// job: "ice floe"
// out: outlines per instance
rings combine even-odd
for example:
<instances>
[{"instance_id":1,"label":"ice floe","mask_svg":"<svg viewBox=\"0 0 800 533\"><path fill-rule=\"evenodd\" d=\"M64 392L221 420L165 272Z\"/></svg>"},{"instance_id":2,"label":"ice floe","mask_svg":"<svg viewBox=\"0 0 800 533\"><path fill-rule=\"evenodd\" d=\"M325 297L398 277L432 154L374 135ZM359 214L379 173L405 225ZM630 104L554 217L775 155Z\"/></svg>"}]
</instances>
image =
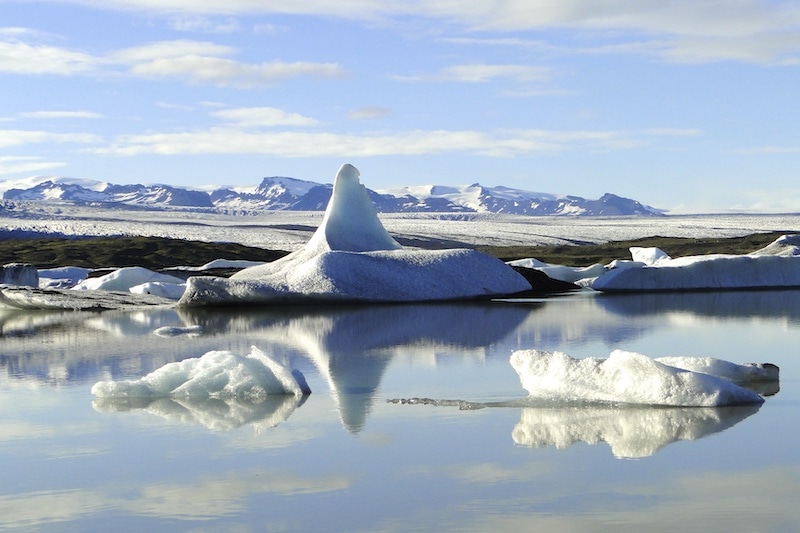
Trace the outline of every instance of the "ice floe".
<instances>
[{"instance_id":1,"label":"ice floe","mask_svg":"<svg viewBox=\"0 0 800 533\"><path fill-rule=\"evenodd\" d=\"M163 274L141 267L136 266L120 268L102 276L85 279L71 288L74 290L91 290L122 291L129 292L132 288L146 284L151 284L158 283L162 285L169 284L182 286L184 282L183 279L173 276ZM150 293L142 288L138 293Z\"/></svg>"},{"instance_id":2,"label":"ice floe","mask_svg":"<svg viewBox=\"0 0 800 533\"><path fill-rule=\"evenodd\" d=\"M332 196L320 226L304 247L276 261L242 270L229 278L190 277L179 305L191 306L269 303L285 301L321 300L384 302L455 300L513 294L531 289L530 284L510 267L494 257L469 249L435 250L406 250L384 229L355 167L345 163L336 176Z\"/></svg>"},{"instance_id":3,"label":"ice floe","mask_svg":"<svg viewBox=\"0 0 800 533\"><path fill-rule=\"evenodd\" d=\"M782 236L764 248L753 253L740 255L722 254L711 254L672 258L659 248L631 248L632 260L617 260L608 265L607 270L589 284L593 290L608 292L747 289L758 288L800 288L800 234Z\"/></svg>"},{"instance_id":4,"label":"ice floe","mask_svg":"<svg viewBox=\"0 0 800 533\"><path fill-rule=\"evenodd\" d=\"M575 359L564 353L535 350L520 350L513 353L510 360L530 398L555 403L617 404L663 406L707 407L761 403L763 399L758 394L731 381L746 376L760 375L767 379L777 378L777 370L765 365L745 365L739 370L731 363L715 360L692 358L670 358L662 362L640 354L619 350L613 351L608 358L595 358ZM722 371L724 377L696 371L691 368L699 368L706 372ZM688 370L675 365L686 366Z\"/></svg>"},{"instance_id":5,"label":"ice floe","mask_svg":"<svg viewBox=\"0 0 800 533\"><path fill-rule=\"evenodd\" d=\"M132 398L152 399L157 398L186 399L211 398L227 399L232 398L251 401L274 395L290 395L298 397L311 393L302 373L297 370L290 370L253 346L249 354L242 356L229 351L211 351L202 356L168 364L137 380L109 381L98 382L91 389L92 394L100 398L113 398L126 400Z\"/></svg>"}]
</instances>

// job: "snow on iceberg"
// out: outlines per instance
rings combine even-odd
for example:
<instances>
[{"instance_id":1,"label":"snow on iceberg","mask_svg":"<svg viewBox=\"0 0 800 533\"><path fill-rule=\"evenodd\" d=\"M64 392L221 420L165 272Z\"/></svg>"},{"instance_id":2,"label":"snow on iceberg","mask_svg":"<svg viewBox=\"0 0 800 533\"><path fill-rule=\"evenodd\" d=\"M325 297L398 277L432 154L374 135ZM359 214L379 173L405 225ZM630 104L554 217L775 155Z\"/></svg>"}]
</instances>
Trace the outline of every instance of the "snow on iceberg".
<instances>
[{"instance_id":1,"label":"snow on iceberg","mask_svg":"<svg viewBox=\"0 0 800 533\"><path fill-rule=\"evenodd\" d=\"M119 399L140 398L150 399L159 398L184 399L208 398L258 400L270 395L291 395L298 397L309 394L310 390L303 375L297 370L292 371L269 357L253 345L250 354L243 356L227 351L211 351L202 356L168 364L137 380L111 381L98 382L91 389L92 394L99 398L115 398Z\"/></svg>"},{"instance_id":2,"label":"snow on iceberg","mask_svg":"<svg viewBox=\"0 0 800 533\"><path fill-rule=\"evenodd\" d=\"M590 283L592 289L607 292L728 289L774 288L800 288L800 234L782 236L766 247L753 253L741 255L713 254L672 258L658 248L631 248L632 261L618 260L608 265L607 270Z\"/></svg>"},{"instance_id":3,"label":"snow on iceberg","mask_svg":"<svg viewBox=\"0 0 800 533\"><path fill-rule=\"evenodd\" d=\"M452 300L505 295L530 290L531 286L524 278L500 260L474 250L462 249L429 251L405 250L389 234L382 225L364 186L360 183L358 169L345 163L336 176L331 198L320 226L304 247L276 261L242 270L229 279L209 277L190 277L178 305L189 306L271 303L285 301L322 300L394 302Z\"/></svg>"},{"instance_id":4,"label":"snow on iceberg","mask_svg":"<svg viewBox=\"0 0 800 533\"><path fill-rule=\"evenodd\" d=\"M725 378L669 365L640 354L618 350L613 351L607 359L595 358L576 359L560 352L549 352L537 350L519 350L511 355L511 365L519 375L522 386L527 390L531 398L556 403L602 403L662 406L707 407L763 403L761 396ZM722 365L716 363L702 367L711 372ZM677 358L671 358L674 365Z\"/></svg>"}]
</instances>

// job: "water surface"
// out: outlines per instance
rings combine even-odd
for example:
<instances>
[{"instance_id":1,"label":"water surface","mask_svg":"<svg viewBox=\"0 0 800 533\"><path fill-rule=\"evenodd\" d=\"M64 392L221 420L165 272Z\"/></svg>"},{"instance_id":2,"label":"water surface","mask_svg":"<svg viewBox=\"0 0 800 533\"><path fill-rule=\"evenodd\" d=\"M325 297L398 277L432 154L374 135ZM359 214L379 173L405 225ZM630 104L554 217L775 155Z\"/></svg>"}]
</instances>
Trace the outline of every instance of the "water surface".
<instances>
[{"instance_id":1,"label":"water surface","mask_svg":"<svg viewBox=\"0 0 800 533\"><path fill-rule=\"evenodd\" d=\"M46 530L213 530L274 531L477 530L618 531L622 530L791 531L800 523L800 456L797 452L800 412L798 348L800 344L800 290L756 292L609 296L583 294L518 303L386 306L190 312L171 309L96 313L2 312L0 321L0 528ZM737 362L770 362L781 366L780 390L759 406L730 408L491 407L464 410L455 405L407 405L386 400L415 397L503 404L526 397L509 359L513 349L561 350L575 357L604 357L616 347L653 356L710 356ZM136 379L167 363L221 349L247 353L252 344L305 374L313 393L303 401L280 398L261 403L209 401L103 402L94 400L89 389L99 379ZM162 337L152 334L158 327L202 325L202 335Z\"/></svg>"}]
</instances>

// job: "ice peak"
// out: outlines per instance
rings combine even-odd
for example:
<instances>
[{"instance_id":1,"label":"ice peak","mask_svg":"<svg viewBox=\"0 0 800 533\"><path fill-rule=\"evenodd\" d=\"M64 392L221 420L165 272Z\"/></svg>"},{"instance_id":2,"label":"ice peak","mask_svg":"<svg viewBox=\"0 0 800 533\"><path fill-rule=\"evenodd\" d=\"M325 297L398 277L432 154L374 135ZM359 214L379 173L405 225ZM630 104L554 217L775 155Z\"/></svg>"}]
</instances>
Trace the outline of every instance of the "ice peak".
<instances>
[{"instance_id":1,"label":"ice peak","mask_svg":"<svg viewBox=\"0 0 800 533\"><path fill-rule=\"evenodd\" d=\"M312 248L326 247L331 250L361 252L365 251L392 250L401 248L400 244L391 237L378 218L377 211L370 198L366 188L359 180L360 173L357 168L350 164L343 164L335 178L332 195L326 210L322 223L307 245Z\"/></svg>"}]
</instances>

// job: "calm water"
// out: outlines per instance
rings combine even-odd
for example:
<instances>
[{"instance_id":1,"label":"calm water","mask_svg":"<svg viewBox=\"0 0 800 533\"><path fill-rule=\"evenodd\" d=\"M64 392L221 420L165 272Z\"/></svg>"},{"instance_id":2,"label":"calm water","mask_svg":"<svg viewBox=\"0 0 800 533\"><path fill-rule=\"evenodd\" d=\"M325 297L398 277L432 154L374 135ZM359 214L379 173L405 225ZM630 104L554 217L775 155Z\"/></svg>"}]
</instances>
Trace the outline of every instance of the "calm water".
<instances>
[{"instance_id":1,"label":"calm water","mask_svg":"<svg viewBox=\"0 0 800 533\"><path fill-rule=\"evenodd\" d=\"M631 296L574 296L521 303L272 310L234 313L165 310L102 314L9 312L0 316L0 528L31 530L288 531L522 530L561 531L795 531L800 525L800 392L800 291ZM678 355L711 356L738 362L773 362L781 367L780 391L758 408L652 409L489 407L471 411L448 406L395 404L386 399L420 397L488 402L510 400L526 396L508 360L513 349L561 350L573 356L605 356L616 347L655 356ZM145 406L93 402L90 387L98 380L137 378L166 363L220 348L247 353L252 344L305 373L313 392L304 402L280 399L262 404L158 401ZM158 326L203 325L203 335L162 338L152 334Z\"/></svg>"}]
</instances>

